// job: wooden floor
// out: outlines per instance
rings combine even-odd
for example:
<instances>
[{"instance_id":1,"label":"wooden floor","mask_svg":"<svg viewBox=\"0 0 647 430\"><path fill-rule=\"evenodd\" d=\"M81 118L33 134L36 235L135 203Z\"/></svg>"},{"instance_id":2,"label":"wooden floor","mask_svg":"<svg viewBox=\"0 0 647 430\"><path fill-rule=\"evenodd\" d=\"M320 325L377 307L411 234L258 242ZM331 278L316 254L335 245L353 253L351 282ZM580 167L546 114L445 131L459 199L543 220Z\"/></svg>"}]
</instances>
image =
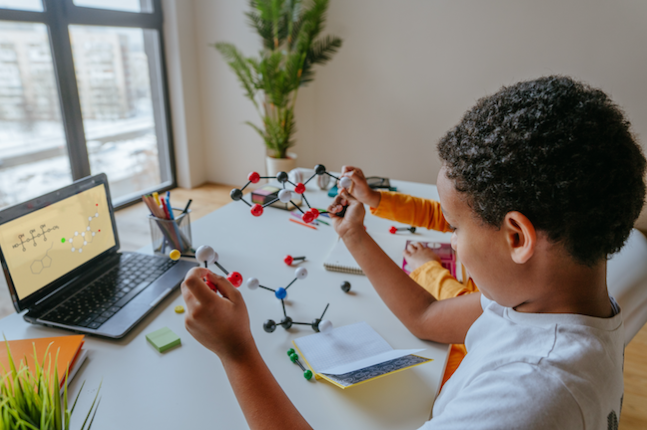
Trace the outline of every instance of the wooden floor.
<instances>
[{"instance_id":1,"label":"wooden floor","mask_svg":"<svg viewBox=\"0 0 647 430\"><path fill-rule=\"evenodd\" d=\"M647 430L647 324L626 348L624 372L625 389L624 402L619 425L619 430ZM129 251L137 250L150 242L150 232L148 224L148 209L141 203L116 212L116 218L122 250ZM191 216L193 221L217 209L230 202L229 191L234 187L227 185L219 185L210 184L189 190L178 188L172 191L174 205L180 206L190 198L194 201L191 206ZM0 318L14 312L6 286L0 284ZM4 279L0 279L0 283L4 284Z\"/></svg>"}]
</instances>

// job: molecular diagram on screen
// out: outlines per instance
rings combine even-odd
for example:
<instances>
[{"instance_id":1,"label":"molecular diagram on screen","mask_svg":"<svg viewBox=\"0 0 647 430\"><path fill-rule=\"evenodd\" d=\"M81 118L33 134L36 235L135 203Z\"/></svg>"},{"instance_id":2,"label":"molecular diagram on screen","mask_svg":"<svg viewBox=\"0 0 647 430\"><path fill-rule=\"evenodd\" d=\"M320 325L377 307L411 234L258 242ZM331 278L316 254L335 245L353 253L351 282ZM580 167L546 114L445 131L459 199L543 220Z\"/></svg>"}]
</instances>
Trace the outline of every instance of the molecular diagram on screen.
<instances>
[{"instance_id":1,"label":"molecular diagram on screen","mask_svg":"<svg viewBox=\"0 0 647 430\"><path fill-rule=\"evenodd\" d=\"M71 235L69 239L63 238L61 240L62 243L68 243L70 247L70 252L74 252L83 253L83 247L87 245L92 242L96 234L102 232L99 228L96 231L92 230L91 225L93 220L99 217L99 213L96 211L94 215L88 216L88 220L85 230L75 231L73 235ZM94 205L98 207L98 204Z\"/></svg>"},{"instance_id":2,"label":"molecular diagram on screen","mask_svg":"<svg viewBox=\"0 0 647 430\"><path fill-rule=\"evenodd\" d=\"M36 247L37 243L36 239L43 237L43 241L47 242L47 233L60 229L57 225L49 228L44 224L39 227L41 231L39 232L35 229L31 229L29 232L30 237L28 237L24 234L19 234L18 238L20 242L13 245L12 244L12 248L17 248L21 247L23 252L27 251L26 250L25 244L32 242L34 247Z\"/></svg>"},{"instance_id":3,"label":"molecular diagram on screen","mask_svg":"<svg viewBox=\"0 0 647 430\"><path fill-rule=\"evenodd\" d=\"M241 189L235 188L230 191L230 197L235 201L241 201L250 207L250 211L252 215L258 217L262 215L264 208L278 201L285 203L290 203L300 211L302 215L302 220L306 223L310 223L316 219L322 212L310 205L304 193L306 192L306 186L315 176L327 175L339 181L342 188L349 188L352 183L351 179L347 177L340 178L328 172L324 165L319 164L314 167L314 174L304 182L293 183L289 178L287 173L282 171L275 176L261 176L256 172L251 172L248 176L248 182ZM250 184L254 184L262 179L275 179L281 184L283 189L279 191L277 198L262 205L248 202L243 198L243 192ZM301 195L309 209L305 212L291 200L294 193ZM292 185L293 189L289 191L286 184Z\"/></svg>"}]
</instances>

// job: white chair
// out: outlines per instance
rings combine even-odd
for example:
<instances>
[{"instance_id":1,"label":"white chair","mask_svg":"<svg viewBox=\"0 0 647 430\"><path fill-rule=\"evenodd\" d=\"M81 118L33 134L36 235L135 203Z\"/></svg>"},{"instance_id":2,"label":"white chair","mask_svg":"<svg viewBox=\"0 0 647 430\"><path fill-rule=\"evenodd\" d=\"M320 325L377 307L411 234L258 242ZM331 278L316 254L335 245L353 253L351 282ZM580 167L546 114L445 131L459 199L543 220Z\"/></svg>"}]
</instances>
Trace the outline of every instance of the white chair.
<instances>
[{"instance_id":1,"label":"white chair","mask_svg":"<svg viewBox=\"0 0 647 430\"><path fill-rule=\"evenodd\" d=\"M647 322L647 238L639 231L634 229L623 248L608 261L607 270L607 283L609 294L615 298L622 310L625 329L625 344L626 346Z\"/></svg>"}]
</instances>

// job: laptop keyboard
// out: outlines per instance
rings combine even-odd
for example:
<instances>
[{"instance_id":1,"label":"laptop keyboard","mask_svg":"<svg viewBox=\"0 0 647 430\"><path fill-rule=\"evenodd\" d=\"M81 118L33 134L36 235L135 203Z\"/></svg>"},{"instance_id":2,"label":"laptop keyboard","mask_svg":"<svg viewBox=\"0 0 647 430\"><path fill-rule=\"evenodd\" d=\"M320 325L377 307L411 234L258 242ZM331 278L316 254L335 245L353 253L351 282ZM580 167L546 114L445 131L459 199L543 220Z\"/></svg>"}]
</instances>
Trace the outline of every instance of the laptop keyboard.
<instances>
[{"instance_id":1,"label":"laptop keyboard","mask_svg":"<svg viewBox=\"0 0 647 430\"><path fill-rule=\"evenodd\" d=\"M131 254L129 258L122 256L119 264L91 283L86 287L56 307L45 315L41 319L59 323L97 329L138 294L159 277L177 262L166 258L140 254Z\"/></svg>"}]
</instances>

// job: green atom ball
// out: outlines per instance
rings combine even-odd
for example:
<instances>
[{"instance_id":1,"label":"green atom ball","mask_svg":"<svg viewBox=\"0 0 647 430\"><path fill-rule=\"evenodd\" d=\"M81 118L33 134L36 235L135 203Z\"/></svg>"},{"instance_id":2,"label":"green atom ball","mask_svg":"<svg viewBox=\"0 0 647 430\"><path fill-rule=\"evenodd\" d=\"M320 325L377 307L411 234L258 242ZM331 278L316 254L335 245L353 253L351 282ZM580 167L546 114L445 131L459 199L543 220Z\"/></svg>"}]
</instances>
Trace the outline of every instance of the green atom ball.
<instances>
[{"instance_id":1,"label":"green atom ball","mask_svg":"<svg viewBox=\"0 0 647 430\"><path fill-rule=\"evenodd\" d=\"M64 238L62 238L61 241L63 243L65 243L66 239Z\"/></svg>"},{"instance_id":2,"label":"green atom ball","mask_svg":"<svg viewBox=\"0 0 647 430\"><path fill-rule=\"evenodd\" d=\"M310 380L311 379L313 375L311 370L306 370L304 373L304 378L308 380Z\"/></svg>"}]
</instances>

